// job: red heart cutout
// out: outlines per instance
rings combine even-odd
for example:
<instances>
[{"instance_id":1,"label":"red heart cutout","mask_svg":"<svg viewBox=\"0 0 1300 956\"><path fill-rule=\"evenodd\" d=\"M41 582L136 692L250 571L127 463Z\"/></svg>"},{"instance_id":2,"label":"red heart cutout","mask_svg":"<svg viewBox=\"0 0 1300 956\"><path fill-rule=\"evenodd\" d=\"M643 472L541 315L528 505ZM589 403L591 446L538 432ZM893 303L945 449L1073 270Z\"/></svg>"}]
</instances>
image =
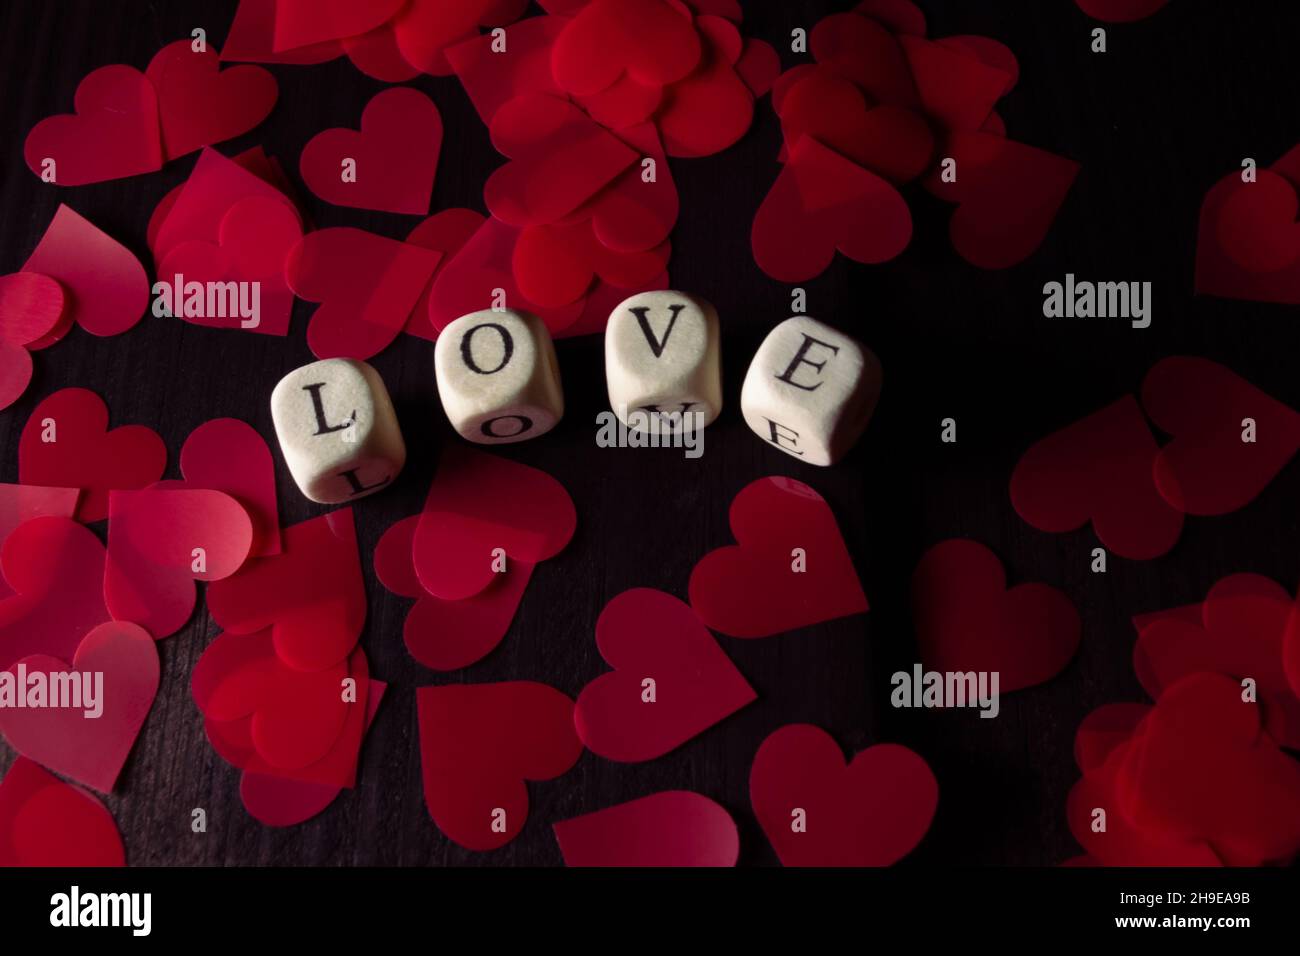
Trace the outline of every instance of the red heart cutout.
<instances>
[{"instance_id":1,"label":"red heart cutout","mask_svg":"<svg viewBox=\"0 0 1300 956\"><path fill-rule=\"evenodd\" d=\"M938 41L932 41L913 36L903 36L899 39L918 93L921 109L942 128L949 130L978 131L987 120L997 102L1015 84L1016 74L987 63L968 49Z\"/></svg>"},{"instance_id":2,"label":"red heart cutout","mask_svg":"<svg viewBox=\"0 0 1300 956\"><path fill-rule=\"evenodd\" d=\"M441 0L410 0L392 22L399 51L403 58L423 72L440 76L448 75L452 72L444 54L446 49L477 35L477 26L501 26L517 18L520 12L517 0L458 0L454 4Z\"/></svg>"},{"instance_id":3,"label":"red heart cutout","mask_svg":"<svg viewBox=\"0 0 1300 956\"><path fill-rule=\"evenodd\" d=\"M144 268L133 253L65 205L60 205L41 240L23 267L23 271L42 274L60 282L64 296L64 308L68 316L90 334L100 336L117 335L135 326L143 317L149 303L150 288ZM41 348L63 336L57 325L50 335L30 344L32 348Z\"/></svg>"},{"instance_id":4,"label":"red heart cutout","mask_svg":"<svg viewBox=\"0 0 1300 956\"><path fill-rule=\"evenodd\" d=\"M735 823L725 809L707 797L688 791L670 789L553 824L553 828L566 864L573 867L730 867L735 865L739 851L739 838Z\"/></svg>"},{"instance_id":5,"label":"red heart cutout","mask_svg":"<svg viewBox=\"0 0 1300 956\"><path fill-rule=\"evenodd\" d=\"M281 550L274 462L268 445L252 426L235 418L218 418L206 422L193 430L186 439L180 453L180 467L187 485L227 493L245 509L252 525L253 545L248 556L257 557L278 554Z\"/></svg>"},{"instance_id":6,"label":"red heart cutout","mask_svg":"<svg viewBox=\"0 0 1300 956\"><path fill-rule=\"evenodd\" d=\"M392 19L404 6L403 0L375 0L359 5L351 0L276 0L274 12L274 50L279 52L362 34Z\"/></svg>"},{"instance_id":7,"label":"red heart cutout","mask_svg":"<svg viewBox=\"0 0 1300 956\"><path fill-rule=\"evenodd\" d=\"M686 79L701 59L701 41L690 20L663 0L595 0L582 8L556 39L552 55L552 69L556 81L562 89L577 95L596 94L612 85L625 73L645 86L664 86Z\"/></svg>"},{"instance_id":8,"label":"red heart cutout","mask_svg":"<svg viewBox=\"0 0 1300 956\"><path fill-rule=\"evenodd\" d=\"M1265 727L1282 746L1300 750L1300 700L1289 684L1283 668L1283 641L1296 603L1290 594L1271 579L1252 574L1236 574L1216 582L1202 606L1202 620L1192 623L1174 619L1158 620L1141 629L1133 654L1135 671L1144 689L1155 699L1189 673L1218 673L1238 679L1251 678L1256 682L1259 699L1263 705Z\"/></svg>"},{"instance_id":9,"label":"red heart cutout","mask_svg":"<svg viewBox=\"0 0 1300 956\"><path fill-rule=\"evenodd\" d=\"M222 49L221 57L222 61L241 61L308 65L326 62L343 54L337 38L288 49L275 48L274 38L278 9L277 0L240 0Z\"/></svg>"},{"instance_id":10,"label":"red heart cutout","mask_svg":"<svg viewBox=\"0 0 1300 956\"><path fill-rule=\"evenodd\" d=\"M987 269L1005 268L1027 259L1042 243L1075 179L1080 166L1073 161L987 132L950 132L943 154L956 162L956 180L945 183L938 169L926 180L926 187L937 197L960 205L950 221L950 237L956 252L973 265Z\"/></svg>"},{"instance_id":11,"label":"red heart cutout","mask_svg":"<svg viewBox=\"0 0 1300 956\"><path fill-rule=\"evenodd\" d=\"M691 74L665 91L662 105L655 117L667 153L672 156L687 158L713 155L735 144L752 125L754 97L728 56L727 44L738 37L728 23L722 31L716 18L702 17L696 22L705 41L700 67Z\"/></svg>"},{"instance_id":12,"label":"red heart cutout","mask_svg":"<svg viewBox=\"0 0 1300 956\"><path fill-rule=\"evenodd\" d=\"M140 627L125 621L100 624L84 636L70 667L58 658L40 655L23 658L8 669L14 675L24 666L29 680L39 671L51 676L72 671L103 676L99 705L102 710L98 717L89 718L85 707L0 708L0 732L17 751L51 769L102 792L111 791L153 703L159 681L159 661L152 637Z\"/></svg>"},{"instance_id":13,"label":"red heart cutout","mask_svg":"<svg viewBox=\"0 0 1300 956\"><path fill-rule=\"evenodd\" d=\"M443 137L443 123L437 107L424 93L406 86L383 91L370 100L362 114L360 132L342 128L327 129L313 137L304 148L299 162L303 181L316 196L335 205L427 216ZM355 160L355 178L345 182L342 165L347 159Z\"/></svg>"},{"instance_id":14,"label":"red heart cutout","mask_svg":"<svg viewBox=\"0 0 1300 956\"><path fill-rule=\"evenodd\" d=\"M755 216L751 237L755 259L762 270L777 281L800 282L816 277L830 265L837 251L862 264L878 264L899 255L910 241L913 226L908 205L892 184L815 141L811 136L803 136L790 150L789 159Z\"/></svg>"},{"instance_id":15,"label":"red heart cutout","mask_svg":"<svg viewBox=\"0 0 1300 956\"><path fill-rule=\"evenodd\" d=\"M494 549L503 549L510 560L535 564L555 556L571 539L577 524L573 501L558 480L537 469L457 444L443 453L413 539L413 560L418 578L425 590L442 600L457 601L480 593L496 579Z\"/></svg>"},{"instance_id":16,"label":"red heart cutout","mask_svg":"<svg viewBox=\"0 0 1300 956\"><path fill-rule=\"evenodd\" d=\"M343 49L355 67L364 74L385 83L404 83L420 75L421 71L406 60L399 49L393 24L388 22L360 35L342 38L341 42Z\"/></svg>"},{"instance_id":17,"label":"red heart cutout","mask_svg":"<svg viewBox=\"0 0 1300 956\"><path fill-rule=\"evenodd\" d=\"M262 67L242 66L221 71L218 51L205 47L202 52L194 51L191 40L179 40L164 47L153 57L145 73L157 92L163 151L166 159L174 159L206 146L236 137L256 127L270 114L279 95L275 78Z\"/></svg>"},{"instance_id":18,"label":"red heart cutout","mask_svg":"<svg viewBox=\"0 0 1300 956\"><path fill-rule=\"evenodd\" d=\"M756 699L754 691L687 604L670 595L647 587L623 592L607 604L596 623L596 640L599 653L616 670L596 678L583 689L576 702L575 719L578 734L587 748L608 759L624 762L640 762L666 754ZM654 700L647 703L645 679L654 680Z\"/></svg>"},{"instance_id":19,"label":"red heart cutout","mask_svg":"<svg viewBox=\"0 0 1300 956\"><path fill-rule=\"evenodd\" d=\"M1150 705L1131 703L1112 703L1096 708L1085 717L1076 732L1074 750L1076 765L1086 774L1102 767L1113 752L1121 745L1127 743L1143 720L1151 710Z\"/></svg>"},{"instance_id":20,"label":"red heart cutout","mask_svg":"<svg viewBox=\"0 0 1300 956\"><path fill-rule=\"evenodd\" d=\"M1039 530L1056 533L1075 530L1090 521L1098 538L1105 547L1124 557L1143 561L1169 552L1180 535L1184 515L1167 503L1157 489L1152 472L1159 450L1134 397L1127 396L1037 442L1020 457L1011 476L1010 491L1013 504L1020 517Z\"/></svg>"},{"instance_id":21,"label":"red heart cutout","mask_svg":"<svg viewBox=\"0 0 1300 956\"><path fill-rule=\"evenodd\" d=\"M856 84L876 102L909 108L920 105L909 62L898 39L878 23L856 13L843 13L825 17L817 23L809 37L810 48L816 61Z\"/></svg>"},{"instance_id":22,"label":"red heart cutout","mask_svg":"<svg viewBox=\"0 0 1300 956\"><path fill-rule=\"evenodd\" d=\"M671 245L666 241L659 246L642 252L620 253L606 247L595 237L590 220L567 225L546 225L525 227L521 232L513 254L513 271L522 293L532 301L544 307L561 307L579 300L589 290L596 276L611 284L626 289L646 283L664 271L671 255Z\"/></svg>"},{"instance_id":23,"label":"red heart cutout","mask_svg":"<svg viewBox=\"0 0 1300 956\"><path fill-rule=\"evenodd\" d=\"M386 348L399 334L438 266L441 256L434 251L353 228L329 228L308 233L289 251L284 274L296 296L322 304L313 315L308 330L308 343L317 358L347 357L366 360Z\"/></svg>"},{"instance_id":24,"label":"red heart cutout","mask_svg":"<svg viewBox=\"0 0 1300 956\"><path fill-rule=\"evenodd\" d=\"M0 783L0 866L116 867L124 865L124 848L113 818L99 800L84 790L64 783L27 758L17 757Z\"/></svg>"},{"instance_id":25,"label":"red heart cutout","mask_svg":"<svg viewBox=\"0 0 1300 956\"><path fill-rule=\"evenodd\" d=\"M0 549L14 530L33 518L43 516L57 516L72 519L75 514L80 494L80 489L64 488L49 488L29 485L0 483ZM10 596L14 593L0 574L0 597ZM75 651L75 646L69 650L69 654Z\"/></svg>"},{"instance_id":26,"label":"red heart cutout","mask_svg":"<svg viewBox=\"0 0 1300 956\"><path fill-rule=\"evenodd\" d=\"M144 74L130 66L115 64L95 69L81 80L74 98L75 114L60 114L43 119L29 131L24 147L24 156L29 168L39 177L45 172L44 161L54 160L54 182L62 186L77 186L157 171L163 163L157 96L154 88Z\"/></svg>"},{"instance_id":27,"label":"red heart cutout","mask_svg":"<svg viewBox=\"0 0 1300 956\"><path fill-rule=\"evenodd\" d=\"M491 850L506 844L521 832L528 814L529 801L525 780L550 780L567 772L582 754L582 746L573 730L573 701L545 683L515 681L503 683L422 687L416 691L425 800L431 816L441 831L458 844L470 850Z\"/></svg>"},{"instance_id":28,"label":"red heart cutout","mask_svg":"<svg viewBox=\"0 0 1300 956\"><path fill-rule=\"evenodd\" d=\"M810 487L793 479L769 477L748 484L733 500L729 515L731 531L739 544L720 548L704 556L692 571L689 587L690 605L708 627L735 637L762 637L868 611L868 604L831 509L822 497ZM798 571L799 549L806 570Z\"/></svg>"},{"instance_id":29,"label":"red heart cutout","mask_svg":"<svg viewBox=\"0 0 1300 956\"><path fill-rule=\"evenodd\" d=\"M921 559L912 577L912 607L921 658L927 669L945 673L998 672L1001 693L1041 684L1061 671L1077 651L1082 625L1074 605L1060 589L1039 583L1023 583L1007 590L1005 572L996 555L982 544L968 539L949 539L930 548Z\"/></svg>"},{"instance_id":30,"label":"red heart cutout","mask_svg":"<svg viewBox=\"0 0 1300 956\"><path fill-rule=\"evenodd\" d=\"M382 536L375 549L374 562L376 575L389 591L418 601L408 613L403 628L404 641L410 654L423 665L435 670L456 670L474 663L486 656L500 643L513 618L533 570L533 565L523 561L515 561L480 593L460 600L444 601L426 592L415 572L412 544L421 516L415 515L395 523Z\"/></svg>"},{"instance_id":31,"label":"red heart cutout","mask_svg":"<svg viewBox=\"0 0 1300 956\"><path fill-rule=\"evenodd\" d=\"M592 218L592 233L602 246L618 252L642 252L658 246L666 240L676 223L679 211L679 198L664 151L654 126L649 123L619 130L619 137L647 157L655 159L656 177L652 183L644 181L645 167L639 163L630 168L573 214L573 218Z\"/></svg>"},{"instance_id":32,"label":"red heart cutout","mask_svg":"<svg viewBox=\"0 0 1300 956\"><path fill-rule=\"evenodd\" d=\"M462 208L450 208L435 214L414 228L407 237L405 242L439 252L441 257L432 279L413 308L403 331L408 334L436 342L438 330L431 321L432 289L439 273L484 224L486 218L476 211Z\"/></svg>"},{"instance_id":33,"label":"red heart cutout","mask_svg":"<svg viewBox=\"0 0 1300 956\"><path fill-rule=\"evenodd\" d=\"M33 272L24 271L0 276L0 341L26 347L38 342L56 330L65 314L65 298L62 288L55 279Z\"/></svg>"},{"instance_id":34,"label":"red heart cutout","mask_svg":"<svg viewBox=\"0 0 1300 956\"><path fill-rule=\"evenodd\" d=\"M858 867L891 865L912 851L928 831L937 806L938 785L926 762L909 748L893 744L879 744L860 751L847 765L839 746L824 730L809 724L791 724L774 731L760 746L750 772L750 799L758 821L784 866Z\"/></svg>"},{"instance_id":35,"label":"red heart cutout","mask_svg":"<svg viewBox=\"0 0 1300 956\"><path fill-rule=\"evenodd\" d=\"M1174 438L1160 450L1154 465L1155 484L1172 507L1192 515L1223 515L1247 505L1264 489L1300 449L1300 414L1269 396L1216 361L1188 356L1174 356L1159 361L1148 373L1142 387L1142 403L1155 425ZM1245 418L1255 421L1255 442L1242 441Z\"/></svg>"},{"instance_id":36,"label":"red heart cutout","mask_svg":"<svg viewBox=\"0 0 1300 956\"><path fill-rule=\"evenodd\" d=\"M108 409L98 395L86 389L66 388L52 394L36 407L23 429L19 444L19 481L25 484L85 488L79 511L80 520L91 522L108 517L108 491L141 488L159 479L166 465L167 449L159 436L149 427L133 425L108 430Z\"/></svg>"},{"instance_id":37,"label":"red heart cutout","mask_svg":"<svg viewBox=\"0 0 1300 956\"><path fill-rule=\"evenodd\" d=\"M241 635L271 627L277 656L289 666L304 671L320 670L345 660L356 645L366 616L366 600L351 509L344 508L282 529L282 554L250 560L233 576L210 584L205 598L210 615L219 626Z\"/></svg>"},{"instance_id":38,"label":"red heart cutout","mask_svg":"<svg viewBox=\"0 0 1300 956\"><path fill-rule=\"evenodd\" d=\"M23 347L0 339L0 409L7 408L21 398L30 382L33 372L33 361L29 352Z\"/></svg>"},{"instance_id":39,"label":"red heart cutout","mask_svg":"<svg viewBox=\"0 0 1300 956\"><path fill-rule=\"evenodd\" d=\"M509 41L504 51L490 34L473 37L446 49L445 56L483 122L490 127L497 110L515 97L529 93L540 93L563 99L565 94L555 83L551 70L551 51L554 41L570 21L559 16L540 16L523 19L508 31Z\"/></svg>"},{"instance_id":40,"label":"red heart cutout","mask_svg":"<svg viewBox=\"0 0 1300 956\"><path fill-rule=\"evenodd\" d=\"M186 487L183 482L162 482L146 490L110 493L108 550L104 582L105 601L115 620L136 622L159 640L183 628L192 614L196 598L195 580L214 581L234 574L247 558L252 541L252 524L245 509L232 497L219 491Z\"/></svg>"},{"instance_id":41,"label":"red heart cutout","mask_svg":"<svg viewBox=\"0 0 1300 956\"><path fill-rule=\"evenodd\" d=\"M571 102L539 94L529 94L515 98L500 108L493 117L491 128L493 144L512 160L493 172L484 186L484 201L494 217L510 225L523 226L553 223L570 214L640 159L624 142L586 116Z\"/></svg>"},{"instance_id":42,"label":"red heart cutout","mask_svg":"<svg viewBox=\"0 0 1300 956\"><path fill-rule=\"evenodd\" d=\"M0 553L0 566L12 595L0 601L0 666L6 666L22 657L40 654L70 661L87 632L111 619L105 604L103 585L106 550L91 530L68 518L50 515L31 518L9 534Z\"/></svg>"}]
</instances>

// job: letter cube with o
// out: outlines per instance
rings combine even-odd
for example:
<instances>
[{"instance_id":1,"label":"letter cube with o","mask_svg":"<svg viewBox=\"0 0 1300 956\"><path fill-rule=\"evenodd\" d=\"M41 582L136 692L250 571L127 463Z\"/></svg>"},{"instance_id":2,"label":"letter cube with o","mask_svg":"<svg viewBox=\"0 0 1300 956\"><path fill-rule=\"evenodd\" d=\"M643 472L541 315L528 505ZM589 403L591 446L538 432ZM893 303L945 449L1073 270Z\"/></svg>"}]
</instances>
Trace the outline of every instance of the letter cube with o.
<instances>
[{"instance_id":1,"label":"letter cube with o","mask_svg":"<svg viewBox=\"0 0 1300 956\"><path fill-rule=\"evenodd\" d=\"M719 320L715 308L704 300L675 291L653 291L632 296L615 308L607 323L605 337L607 387L612 408L623 423L642 432L655 427L670 431L691 431L716 419L722 407Z\"/></svg>"},{"instance_id":2,"label":"letter cube with o","mask_svg":"<svg viewBox=\"0 0 1300 956\"><path fill-rule=\"evenodd\" d=\"M828 466L842 458L864 431L878 401L881 385L881 366L875 355L854 340L808 316L796 316L782 322L769 333L754 356L744 381L741 397L742 414L749 427L764 440L795 457L815 465Z\"/></svg>"},{"instance_id":3,"label":"letter cube with o","mask_svg":"<svg viewBox=\"0 0 1300 956\"><path fill-rule=\"evenodd\" d=\"M406 451L391 399L378 373L365 362L344 358L332 358L309 364L288 374L276 385L271 398L272 417L280 446L294 481L306 497L318 503L336 504L362 497L389 485L405 465Z\"/></svg>"},{"instance_id":4,"label":"letter cube with o","mask_svg":"<svg viewBox=\"0 0 1300 956\"><path fill-rule=\"evenodd\" d=\"M460 317L441 330L435 346L435 367L439 393L445 412L457 432L468 441L484 444L501 444L527 440L547 433L562 418L564 407L558 364L549 331L538 317L522 312L485 310Z\"/></svg>"}]
</instances>

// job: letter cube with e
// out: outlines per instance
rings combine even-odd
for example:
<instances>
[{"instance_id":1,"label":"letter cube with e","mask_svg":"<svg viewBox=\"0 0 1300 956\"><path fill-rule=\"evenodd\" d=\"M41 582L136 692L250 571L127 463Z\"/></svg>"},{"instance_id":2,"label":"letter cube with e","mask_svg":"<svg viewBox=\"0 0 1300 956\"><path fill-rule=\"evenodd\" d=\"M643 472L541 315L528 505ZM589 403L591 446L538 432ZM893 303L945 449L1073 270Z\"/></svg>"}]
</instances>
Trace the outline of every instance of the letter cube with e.
<instances>
[{"instance_id":1,"label":"letter cube with e","mask_svg":"<svg viewBox=\"0 0 1300 956\"><path fill-rule=\"evenodd\" d=\"M810 463L825 466L837 462L859 438L875 409L881 386L881 365L874 354L849 337L807 316L796 316L782 322L768 334L752 360L742 388L741 403L744 420L756 434L787 453Z\"/></svg>"},{"instance_id":2,"label":"letter cube with e","mask_svg":"<svg viewBox=\"0 0 1300 956\"><path fill-rule=\"evenodd\" d=\"M610 403L617 417L630 428L645 432L655 428L692 431L715 420L722 407L719 318L713 306L702 300L676 291L653 291L632 296L615 308L608 321L605 334L606 372Z\"/></svg>"},{"instance_id":3,"label":"letter cube with e","mask_svg":"<svg viewBox=\"0 0 1300 956\"><path fill-rule=\"evenodd\" d=\"M435 345L435 367L439 393L447 416L458 433L467 440L483 444L501 444L521 441L543 435L554 427L563 416L564 404L555 350L548 329L538 317L523 312L485 310L460 317L441 330Z\"/></svg>"},{"instance_id":4,"label":"letter cube with e","mask_svg":"<svg viewBox=\"0 0 1300 956\"><path fill-rule=\"evenodd\" d=\"M336 504L359 498L389 485L405 464L406 451L392 402L378 373L364 361L334 357L307 365L287 374L275 387L270 404L278 440L292 476L304 495L317 503Z\"/></svg>"}]
</instances>

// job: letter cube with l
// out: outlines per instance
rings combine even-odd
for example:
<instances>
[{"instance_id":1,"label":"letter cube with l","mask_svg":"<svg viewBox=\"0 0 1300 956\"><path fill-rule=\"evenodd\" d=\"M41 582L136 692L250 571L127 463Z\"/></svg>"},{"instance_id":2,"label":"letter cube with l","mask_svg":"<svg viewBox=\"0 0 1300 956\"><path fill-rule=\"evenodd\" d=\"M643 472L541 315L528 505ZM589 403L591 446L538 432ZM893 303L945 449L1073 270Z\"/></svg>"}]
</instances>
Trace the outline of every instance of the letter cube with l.
<instances>
[{"instance_id":1,"label":"letter cube with l","mask_svg":"<svg viewBox=\"0 0 1300 956\"><path fill-rule=\"evenodd\" d=\"M608 321L605 334L606 370L609 401L618 418L631 428L645 432L657 428L692 431L713 421L722 409L719 318L713 306L702 300L676 291L653 291L632 296L615 308Z\"/></svg>"},{"instance_id":2,"label":"letter cube with l","mask_svg":"<svg viewBox=\"0 0 1300 956\"><path fill-rule=\"evenodd\" d=\"M287 374L274 389L271 402L273 420L281 450L294 480L305 496L318 503L336 504L362 497L389 485L405 464L406 451L392 402L378 373L364 361L334 357L307 365Z\"/></svg>"},{"instance_id":3,"label":"letter cube with l","mask_svg":"<svg viewBox=\"0 0 1300 956\"><path fill-rule=\"evenodd\" d=\"M457 432L468 441L484 444L502 444L526 440L547 433L563 416L564 404L555 350L548 329L538 317L523 312L485 310L460 317L441 330L435 346L435 367L439 393L445 412Z\"/></svg>"},{"instance_id":4,"label":"letter cube with l","mask_svg":"<svg viewBox=\"0 0 1300 956\"><path fill-rule=\"evenodd\" d=\"M827 466L837 462L861 436L877 404L881 386L881 365L874 354L849 337L807 316L796 316L782 322L768 334L752 360L742 388L741 403L744 420L757 435L787 453L815 465Z\"/></svg>"}]
</instances>

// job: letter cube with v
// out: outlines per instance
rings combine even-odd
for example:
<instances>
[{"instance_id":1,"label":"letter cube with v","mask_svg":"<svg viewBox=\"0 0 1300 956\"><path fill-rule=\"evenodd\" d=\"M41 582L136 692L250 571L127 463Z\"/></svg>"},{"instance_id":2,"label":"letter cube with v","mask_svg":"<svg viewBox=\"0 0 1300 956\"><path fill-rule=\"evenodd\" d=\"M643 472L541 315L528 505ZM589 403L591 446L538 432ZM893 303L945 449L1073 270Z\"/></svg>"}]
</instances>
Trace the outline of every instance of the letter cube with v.
<instances>
[{"instance_id":1,"label":"letter cube with v","mask_svg":"<svg viewBox=\"0 0 1300 956\"><path fill-rule=\"evenodd\" d=\"M547 433L563 416L564 405L557 359L549 331L538 317L523 312L486 310L459 317L439 333L435 348L435 367L439 393L445 412L457 432L468 441L484 444L501 444L527 440Z\"/></svg>"},{"instance_id":2,"label":"letter cube with v","mask_svg":"<svg viewBox=\"0 0 1300 956\"><path fill-rule=\"evenodd\" d=\"M881 385L881 365L874 354L849 337L807 316L796 316L782 322L769 333L752 360L742 388L741 403L744 420L757 435L787 453L815 465L832 465L842 457L863 433L878 401Z\"/></svg>"},{"instance_id":3,"label":"letter cube with v","mask_svg":"<svg viewBox=\"0 0 1300 956\"><path fill-rule=\"evenodd\" d=\"M365 362L341 357L311 363L288 374L276 385L271 398L272 416L281 450L295 482L306 497L318 503L335 504L363 497L389 485L405 464L406 452L393 404L378 373Z\"/></svg>"},{"instance_id":4,"label":"letter cube with v","mask_svg":"<svg viewBox=\"0 0 1300 956\"><path fill-rule=\"evenodd\" d=\"M638 294L622 302L610 315L605 334L606 372L609 397L614 412L625 425L643 432L656 428L691 431L715 420L722 409L719 318L713 306L698 298L674 291L656 291Z\"/></svg>"}]
</instances>

